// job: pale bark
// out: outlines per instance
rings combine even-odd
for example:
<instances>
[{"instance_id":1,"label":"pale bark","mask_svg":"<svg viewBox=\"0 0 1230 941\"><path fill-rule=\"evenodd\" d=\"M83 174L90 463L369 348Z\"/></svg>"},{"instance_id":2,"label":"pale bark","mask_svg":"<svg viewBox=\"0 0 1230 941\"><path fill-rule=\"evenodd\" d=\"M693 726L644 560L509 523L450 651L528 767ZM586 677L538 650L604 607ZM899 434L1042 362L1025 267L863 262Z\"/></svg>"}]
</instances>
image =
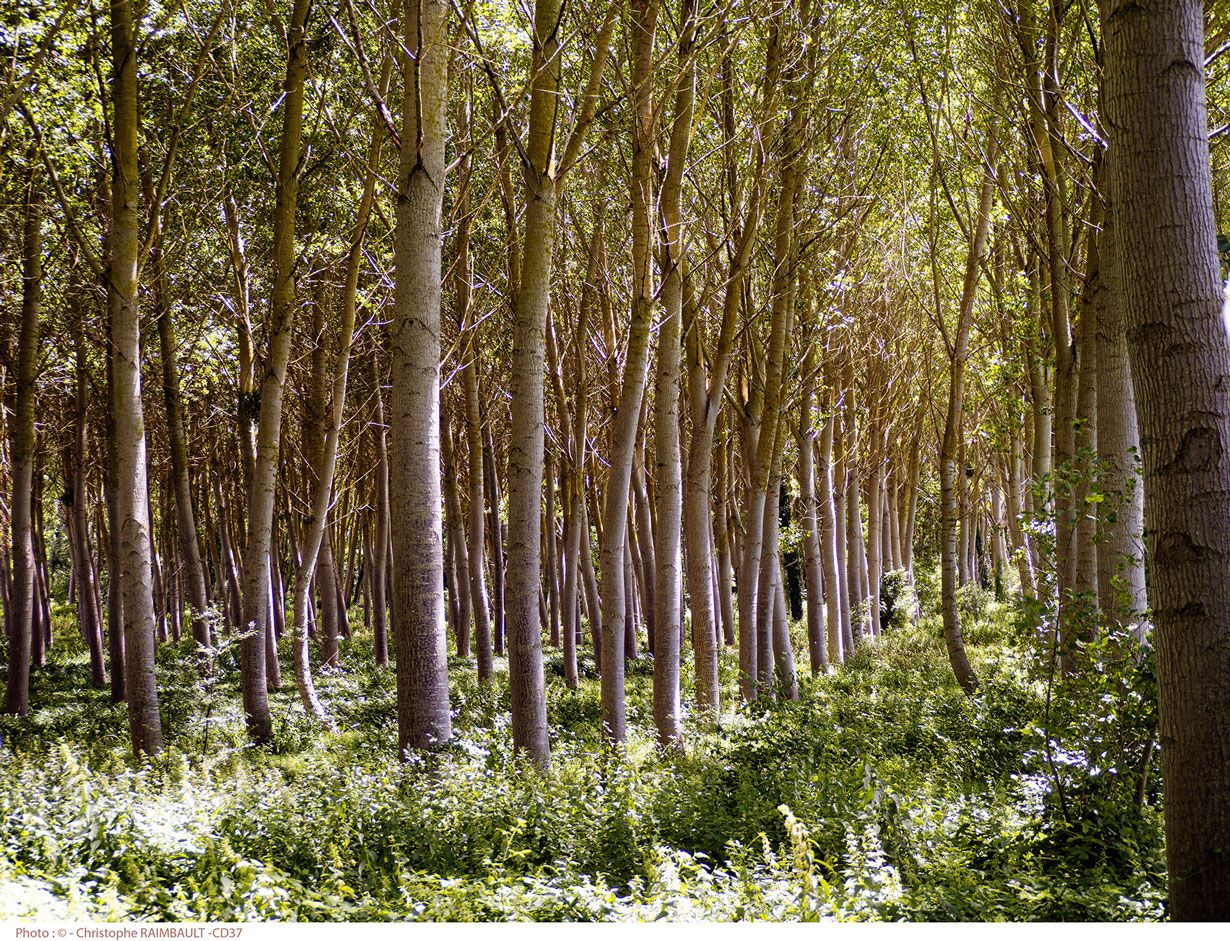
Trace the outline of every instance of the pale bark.
<instances>
[{"instance_id":1,"label":"pale bark","mask_svg":"<svg viewBox=\"0 0 1230 941\"><path fill-rule=\"evenodd\" d=\"M399 751L439 746L451 738L446 642L440 437L441 215L445 176L445 148L447 129L448 4L442 0L423 0L409 9L404 27L403 71L405 94L397 201L394 310L390 333L393 360L390 399L390 477Z\"/></svg>"},{"instance_id":2,"label":"pale bark","mask_svg":"<svg viewBox=\"0 0 1230 941\"><path fill-rule=\"evenodd\" d=\"M249 489L247 535L242 574L241 659L244 712L250 738L259 745L272 741L272 721L267 692L267 661L263 634L266 621L268 564L282 427L282 404L295 309L295 230L298 199L304 84L308 68L307 21L311 6L310 0L294 0L286 35L287 45L285 92L281 102L283 120L278 155L273 230L273 279L267 325L268 349L261 388L254 463Z\"/></svg>"},{"instance_id":3,"label":"pale bark","mask_svg":"<svg viewBox=\"0 0 1230 941\"><path fill-rule=\"evenodd\" d=\"M610 467L605 490L600 560L603 620L601 663L602 722L604 735L615 743L622 743L626 735L626 711L624 686L628 599L631 589L626 574L630 568L628 539L629 493L649 355L649 331L653 313L653 289L652 276L653 230L650 214L653 203L652 152L655 140L652 102L653 46L658 14L657 0L634 0L631 10L630 103L632 126L632 167L630 184L632 208L632 306L622 384L618 396L618 406L609 437L608 460Z\"/></svg>"},{"instance_id":4,"label":"pale bark","mask_svg":"<svg viewBox=\"0 0 1230 941\"><path fill-rule=\"evenodd\" d=\"M112 224L110 236L109 300L111 316L111 356L113 364L112 408L115 416L115 477L117 484L121 576L124 616L126 687L133 751L139 755L156 753L162 750L162 732L154 668L156 618L154 609L151 534L149 510L144 417L141 396L141 366L137 272L139 254L137 143L139 118L134 17L131 0L111 0L113 141Z\"/></svg>"},{"instance_id":5,"label":"pale bark","mask_svg":"<svg viewBox=\"0 0 1230 941\"><path fill-rule=\"evenodd\" d=\"M950 373L948 405L940 456L941 504L941 602L945 643L956 680L967 693L972 693L979 684L966 653L957 606L958 559L957 532L958 514L957 475L964 472L958 465L958 456L962 448L965 387L964 373L969 353L969 341L980 270L980 260L987 240L995 184L989 168L994 165L995 131L992 127L988 149L988 159L975 222L968 249L964 283L950 355Z\"/></svg>"}]
</instances>

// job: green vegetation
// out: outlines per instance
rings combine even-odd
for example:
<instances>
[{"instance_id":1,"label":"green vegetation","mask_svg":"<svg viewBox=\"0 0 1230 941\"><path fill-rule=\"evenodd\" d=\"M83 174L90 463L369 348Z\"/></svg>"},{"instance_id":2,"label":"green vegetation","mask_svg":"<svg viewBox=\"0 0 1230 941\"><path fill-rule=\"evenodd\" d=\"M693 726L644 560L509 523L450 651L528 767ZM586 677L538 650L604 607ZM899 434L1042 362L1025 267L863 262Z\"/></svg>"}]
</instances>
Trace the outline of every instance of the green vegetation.
<instances>
[{"instance_id":1,"label":"green vegetation","mask_svg":"<svg viewBox=\"0 0 1230 941\"><path fill-rule=\"evenodd\" d=\"M753 919L1156 919L1162 917L1165 881L1160 812L1151 774L1142 808L1135 799L1152 722L1152 662L1098 655L1104 667L1062 686L1032 665L1045 662L1028 613L970 587L964 597L970 651L983 685L966 698L952 677L934 613L913 624L898 610L881 641L865 644L839 673L803 680L800 701L743 706L710 731L689 737L686 757L664 754L655 746L648 657L628 664L629 740L619 755L599 740L599 684L584 659L580 691L548 682L548 712L555 757L550 775L541 780L512 752L506 674L480 688L469 662L451 662L456 738L447 750L403 763L395 756L396 708L393 671L375 668L359 623L340 671L320 671L320 690L341 730L331 734L305 717L292 686L272 695L275 739L272 750L247 745L239 706L236 646L223 649L214 683L196 677L188 642L161 648L158 668L168 749L151 761L133 764L124 709L87 685L88 664L71 609L58 608L56 643L34 692L30 717L0 719L6 744L0 760L0 917L119 919L488 920ZM730 650L723 653L722 678L732 700L737 666ZM925 603L937 591L926 579L919 587ZM548 674L563 671L558 655L547 661Z\"/></svg>"}]
</instances>

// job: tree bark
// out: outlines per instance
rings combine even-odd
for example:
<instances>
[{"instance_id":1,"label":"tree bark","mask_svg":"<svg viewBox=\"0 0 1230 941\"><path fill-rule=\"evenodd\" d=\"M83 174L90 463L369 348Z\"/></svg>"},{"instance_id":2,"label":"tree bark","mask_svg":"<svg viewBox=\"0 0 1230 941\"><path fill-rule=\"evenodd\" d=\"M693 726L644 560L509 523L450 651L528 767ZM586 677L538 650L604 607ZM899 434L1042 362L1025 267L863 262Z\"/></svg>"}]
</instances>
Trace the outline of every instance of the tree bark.
<instances>
[{"instance_id":1,"label":"tree bark","mask_svg":"<svg viewBox=\"0 0 1230 941\"><path fill-rule=\"evenodd\" d=\"M261 387L254 466L249 488L247 542L243 557L241 631L241 664L244 712L250 738L259 745L272 741L272 719L268 700L264 632L268 602L267 577L282 426L282 406L286 371L289 360L296 300L295 270L296 264L295 233L299 182L304 84L308 68L307 20L311 9L311 0L294 0L287 32L287 66L282 102L283 120L278 157L273 228L273 279L267 328L269 345Z\"/></svg>"},{"instance_id":2,"label":"tree bark","mask_svg":"<svg viewBox=\"0 0 1230 941\"><path fill-rule=\"evenodd\" d=\"M446 642L440 436L441 214L445 175L445 147L447 127L448 6L441 0L425 0L412 6L404 25L403 77L406 90L397 201L394 314L390 335L393 357L390 399L390 477L399 747L402 752L441 745L451 738Z\"/></svg>"},{"instance_id":3,"label":"tree bark","mask_svg":"<svg viewBox=\"0 0 1230 941\"><path fill-rule=\"evenodd\" d=\"M1225 392L1230 378L1230 340L1221 316L1222 297L1213 220L1203 56L1203 4L1198 0L1108 0L1104 7L1107 121L1115 157L1113 203L1119 235L1129 354L1139 418L1145 488L1144 523L1156 633L1170 915L1175 920L1230 920L1230 623L1230 583L1224 578L1230 555L1230 411Z\"/></svg>"},{"instance_id":4,"label":"tree bark","mask_svg":"<svg viewBox=\"0 0 1230 941\"><path fill-rule=\"evenodd\" d=\"M32 173L27 184L22 235L22 293L21 316L16 352L14 412L10 430L10 450L12 493L10 508L11 538L11 584L6 609L9 632L8 670L4 710L7 714L24 715L28 714L31 658L35 627L36 577L32 511L32 487L35 441L35 402L40 342L40 311L42 280L42 211L36 186L36 176Z\"/></svg>"},{"instance_id":5,"label":"tree bark","mask_svg":"<svg viewBox=\"0 0 1230 941\"><path fill-rule=\"evenodd\" d=\"M949 399L940 457L941 503L941 602L945 644L956 679L966 693L971 694L979 684L966 653L957 606L958 572L957 526L958 522L957 475L964 472L957 462L963 443L964 373L969 351L969 339L980 271L980 261L987 239L995 183L990 170L994 163L996 129L990 131L987 167L982 185L977 217L968 250L965 277L955 333L951 349Z\"/></svg>"},{"instance_id":6,"label":"tree bark","mask_svg":"<svg viewBox=\"0 0 1230 941\"><path fill-rule=\"evenodd\" d=\"M132 745L137 756L161 752L163 741L154 667L156 618L154 609L151 535L149 509L144 416L141 397L141 367L138 294L139 235L138 214L139 183L137 161L139 119L136 56L137 51L132 0L111 0L113 148L112 221L110 236L109 300L111 317L112 407L115 417L115 479L117 484L120 563L124 615L126 688Z\"/></svg>"}]
</instances>

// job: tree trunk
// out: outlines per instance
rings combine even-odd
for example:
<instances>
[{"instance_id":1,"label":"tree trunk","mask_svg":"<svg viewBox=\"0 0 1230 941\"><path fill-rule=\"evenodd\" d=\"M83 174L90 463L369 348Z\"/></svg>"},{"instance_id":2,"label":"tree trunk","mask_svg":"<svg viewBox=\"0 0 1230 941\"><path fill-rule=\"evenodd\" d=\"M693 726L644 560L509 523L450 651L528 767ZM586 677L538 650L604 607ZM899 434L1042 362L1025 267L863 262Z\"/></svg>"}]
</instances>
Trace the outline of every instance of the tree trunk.
<instances>
[{"instance_id":1,"label":"tree trunk","mask_svg":"<svg viewBox=\"0 0 1230 941\"><path fill-rule=\"evenodd\" d=\"M972 694L979 682L966 654L957 606L958 559L957 526L958 520L957 475L964 470L957 463L963 445L964 373L969 351L969 337L979 277L980 261L988 234L995 182L988 169L982 184L978 213L968 251L964 283L955 334L951 350L949 397L940 457L941 507L941 602L945 644L956 679L966 694ZM994 166L996 128L989 131L988 166Z\"/></svg>"},{"instance_id":2,"label":"tree trunk","mask_svg":"<svg viewBox=\"0 0 1230 941\"><path fill-rule=\"evenodd\" d=\"M113 143L112 223L110 235L110 267L111 357L113 364L112 406L115 417L115 479L117 483L121 577L124 613L126 688L133 751L139 755L161 752L163 741L154 667L156 621L153 600L152 552L147 479L144 415L141 398L141 365L137 274L139 261L137 140L139 119L136 56L137 49L131 0L111 0Z\"/></svg>"},{"instance_id":3,"label":"tree trunk","mask_svg":"<svg viewBox=\"0 0 1230 941\"><path fill-rule=\"evenodd\" d=\"M447 117L447 4L439 0L425 0L414 7L404 25L403 86L418 93L405 97L395 239L395 292L391 340L393 359L390 399L390 478L399 746L401 752L440 745L451 739L444 593L444 552L441 490L440 417L441 208L445 178L445 148Z\"/></svg>"},{"instance_id":4,"label":"tree trunk","mask_svg":"<svg viewBox=\"0 0 1230 941\"><path fill-rule=\"evenodd\" d=\"M1116 209L1112 196L1115 153L1112 149L1103 156L1104 182L1104 216L1099 245L1100 279L1102 289L1094 309L1098 371L1097 410L1097 448L1099 467L1099 487L1104 497L1098 516L1098 590L1104 616L1112 625L1142 624L1147 606L1143 546L1143 515L1144 491L1139 478L1140 437L1138 432L1136 402L1129 362Z\"/></svg>"},{"instance_id":5,"label":"tree trunk","mask_svg":"<svg viewBox=\"0 0 1230 941\"><path fill-rule=\"evenodd\" d=\"M6 611L10 634L6 694L4 710L7 714L26 715L29 710L30 667L35 625L36 576L32 513L32 484L35 442L35 401L38 360L40 349L40 310L42 279L42 214L35 176L31 174L25 198L22 240L22 293L21 318L16 353L14 410L10 433L10 452L12 487L10 518L12 531L11 584Z\"/></svg>"},{"instance_id":6,"label":"tree trunk","mask_svg":"<svg viewBox=\"0 0 1230 941\"><path fill-rule=\"evenodd\" d=\"M653 47L658 15L657 0L634 0L631 11L631 52L630 59L632 142L631 200L632 204L632 307L622 385L618 394L618 405L609 437L608 460L610 467L605 492L600 560L603 620L601 685L603 734L614 743L622 743L626 736L625 671L625 635L627 630L629 551L628 541L629 493L649 355L649 333L653 312L652 256L653 232L651 219L653 171L651 161L654 144L652 88Z\"/></svg>"},{"instance_id":7,"label":"tree trunk","mask_svg":"<svg viewBox=\"0 0 1230 941\"><path fill-rule=\"evenodd\" d=\"M796 435L799 461L798 474L803 533L806 588L806 608L809 663L812 674L825 673L829 667L829 651L825 644L825 620L823 616L824 582L822 570L819 504L816 493L813 428L813 407L815 360L814 336L812 335L803 367L804 385L800 397L798 426Z\"/></svg>"},{"instance_id":8,"label":"tree trunk","mask_svg":"<svg viewBox=\"0 0 1230 941\"><path fill-rule=\"evenodd\" d=\"M1224 325L1212 205L1203 56L1203 4L1198 0L1108 0L1104 8L1107 112L1114 158L1113 203L1119 236L1129 352L1140 425L1145 491L1144 522L1157 641L1159 705L1171 919L1230 921L1230 765L1225 758L1230 739L1230 584L1225 577L1230 551L1230 411L1225 392L1230 372L1230 342Z\"/></svg>"},{"instance_id":9,"label":"tree trunk","mask_svg":"<svg viewBox=\"0 0 1230 941\"><path fill-rule=\"evenodd\" d=\"M249 736L258 745L272 741L272 720L268 701L263 627L266 622L268 564L282 426L282 404L296 302L295 272L296 260L295 233L299 180L304 84L308 68L307 21L311 6L310 0L294 0L287 32L287 65L282 104L283 120L278 157L273 228L273 279L267 328L269 346L261 388L254 468L249 487L247 537L242 573L241 656L243 703Z\"/></svg>"},{"instance_id":10,"label":"tree trunk","mask_svg":"<svg viewBox=\"0 0 1230 941\"><path fill-rule=\"evenodd\" d=\"M374 402L374 413L372 425L373 444L376 454L374 510L375 522L373 528L371 585L374 652L377 666L388 666L388 608L386 588L388 575L389 541L389 478L387 436L383 404L382 379L374 354L370 360Z\"/></svg>"}]
</instances>

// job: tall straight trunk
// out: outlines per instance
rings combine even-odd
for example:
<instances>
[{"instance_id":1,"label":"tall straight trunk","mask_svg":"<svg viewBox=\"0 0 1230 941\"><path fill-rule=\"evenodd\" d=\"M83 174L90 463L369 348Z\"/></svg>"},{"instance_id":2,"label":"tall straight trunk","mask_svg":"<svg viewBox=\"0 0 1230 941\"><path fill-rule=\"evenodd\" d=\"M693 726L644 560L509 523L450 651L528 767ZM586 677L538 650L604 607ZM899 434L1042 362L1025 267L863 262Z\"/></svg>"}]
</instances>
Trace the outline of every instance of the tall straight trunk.
<instances>
[{"instance_id":1,"label":"tall straight trunk","mask_svg":"<svg viewBox=\"0 0 1230 941\"><path fill-rule=\"evenodd\" d=\"M1027 534L1021 525L1021 516L1024 511L1022 500L1023 470L1024 469L1022 439L1016 427L1010 428L1009 454L1007 460L1006 509L1008 530L1011 538L1010 546L1016 559L1021 588L1026 597L1034 599L1037 591L1033 567L1032 548Z\"/></svg>"},{"instance_id":2,"label":"tall straight trunk","mask_svg":"<svg viewBox=\"0 0 1230 941\"><path fill-rule=\"evenodd\" d=\"M308 386L303 397L302 438L306 460L303 474L306 503L310 506L314 503L315 487L322 478L329 392L329 374L328 361L329 345L326 288L323 279L316 284L310 300L312 315L311 333L312 348ZM319 615L322 667L337 667L340 663L339 637L340 617L337 602L336 570L327 520L323 529L322 543L315 557L315 585L320 597ZM309 528L313 521L309 519L306 524ZM303 555L309 554L304 546Z\"/></svg>"},{"instance_id":3,"label":"tall straight trunk","mask_svg":"<svg viewBox=\"0 0 1230 941\"><path fill-rule=\"evenodd\" d=\"M397 207L394 310L390 333L393 358L390 398L390 475L399 749L426 748L446 742L452 737L447 668L440 436L441 209L445 179L445 147L447 131L447 4L441 0L423 0L409 11L404 26L403 87L414 92L405 96Z\"/></svg>"},{"instance_id":4,"label":"tall straight trunk","mask_svg":"<svg viewBox=\"0 0 1230 941\"><path fill-rule=\"evenodd\" d=\"M736 629L734 609L734 577L729 527L727 442L723 440L718 444L717 495L714 517L714 537L716 557L716 589L717 603L716 608L720 613L722 632L722 642L727 646L734 646L736 642Z\"/></svg>"},{"instance_id":5,"label":"tall straight trunk","mask_svg":"<svg viewBox=\"0 0 1230 941\"><path fill-rule=\"evenodd\" d=\"M372 428L373 445L376 455L376 464L373 485L375 490L374 503L375 522L373 528L371 585L373 633L376 662L378 666L387 666L389 662L388 645L388 608L386 588L388 576L389 542L389 477L387 436L383 403L382 380L374 354L370 359L374 405Z\"/></svg>"},{"instance_id":6,"label":"tall straight trunk","mask_svg":"<svg viewBox=\"0 0 1230 941\"><path fill-rule=\"evenodd\" d=\"M441 443L446 525L453 563L452 586L456 596L456 618L454 626L454 636L458 656L468 658L471 652L470 633L471 616L470 573L471 559L466 542L466 526L462 517L460 500L457 490L458 465L453 456L453 432L452 423L447 415L441 414Z\"/></svg>"},{"instance_id":7,"label":"tall straight trunk","mask_svg":"<svg viewBox=\"0 0 1230 941\"><path fill-rule=\"evenodd\" d=\"M546 572L544 581L549 612L547 620L551 645L558 648L560 644L560 622L559 599L561 582L559 566L560 562L559 543L556 524L557 482L556 470L552 452L545 450L545 477L544 536Z\"/></svg>"},{"instance_id":8,"label":"tall straight trunk","mask_svg":"<svg viewBox=\"0 0 1230 941\"><path fill-rule=\"evenodd\" d=\"M1098 258L1099 238L1091 236L1088 251L1086 290L1076 328L1076 345L1078 361L1078 392L1076 415L1073 503L1076 513L1073 548L1075 553L1072 603L1060 661L1066 672L1073 672L1084 659L1081 647L1093 639L1100 613L1097 573L1098 567L1097 556L1095 504L1088 499L1098 489L1093 485L1096 472L1098 362L1094 320L1099 302L1096 295L1102 291Z\"/></svg>"},{"instance_id":9,"label":"tall straight trunk","mask_svg":"<svg viewBox=\"0 0 1230 941\"><path fill-rule=\"evenodd\" d=\"M650 214L653 203L652 153L655 141L652 93L654 40L659 6L656 0L634 0L631 10L630 103L632 126L632 164L630 185L632 208L632 306L623 378L608 447L610 469L605 490L600 560L603 620L601 689L603 734L613 742L622 743L626 736L625 667L625 638L630 588L625 575L630 570L628 539L629 493L649 355L649 333L653 312L653 285L652 281L653 229Z\"/></svg>"},{"instance_id":10,"label":"tall straight trunk","mask_svg":"<svg viewBox=\"0 0 1230 941\"><path fill-rule=\"evenodd\" d=\"M846 639L849 634L848 610L843 601L845 586L844 574L840 568L839 535L840 531L834 497L832 452L835 421L831 411L823 419L818 447L819 459L816 474L819 483L818 504L818 534L826 609L826 648L827 662L834 665L842 663L850 651L846 648Z\"/></svg>"},{"instance_id":11,"label":"tall straight trunk","mask_svg":"<svg viewBox=\"0 0 1230 941\"><path fill-rule=\"evenodd\" d=\"M587 270L579 305L578 319L574 333L573 356L573 383L575 390L565 496L569 509L565 542L565 581L563 593L563 636L565 682L572 690L580 687L577 648L580 638L579 598L585 590L591 625L599 623L596 583L590 590L588 571L592 571L592 560L586 516L586 478L588 411L586 372L587 331L591 312L597 300L601 270L602 229L599 225L595 230L588 248Z\"/></svg>"},{"instance_id":12,"label":"tall straight trunk","mask_svg":"<svg viewBox=\"0 0 1230 941\"><path fill-rule=\"evenodd\" d=\"M480 683L490 683L493 672L491 615L485 570L486 538L484 522L484 462L482 424L478 382L479 324L471 322L471 306L474 271L471 249L472 215L468 182L472 171L472 157L468 149L460 158L459 176L462 181L455 211L459 217L454 241L456 314L458 330L462 339L460 379L463 397L462 430L459 440L466 443L468 512L462 526L468 539L469 553L468 578L474 628L473 645L475 649L477 673ZM460 132L472 141L471 103L472 89L469 85L462 112Z\"/></svg>"},{"instance_id":13,"label":"tall straight trunk","mask_svg":"<svg viewBox=\"0 0 1230 941\"><path fill-rule=\"evenodd\" d=\"M957 543L958 504L957 475L964 472L957 462L964 445L963 425L965 388L964 374L969 352L969 339L979 278L980 262L988 235L995 181L988 168L984 176L977 213L968 249L964 282L950 356L950 375L948 405L940 454L941 510L941 608L945 643L954 674L960 686L968 694L977 689L978 681L966 653L957 605L958 574ZM994 166L997 129L993 126L989 133L987 167Z\"/></svg>"},{"instance_id":14,"label":"tall straight trunk","mask_svg":"<svg viewBox=\"0 0 1230 941\"><path fill-rule=\"evenodd\" d=\"M175 505L175 521L179 553L188 590L188 599L192 612L192 633L204 662L207 666L211 643L205 613L208 603L189 476L187 439L184 424L177 341L167 296L165 267L160 235L151 252L150 263L153 269L155 302L162 372L162 381L166 423L168 432L171 479Z\"/></svg>"},{"instance_id":15,"label":"tall straight trunk","mask_svg":"<svg viewBox=\"0 0 1230 941\"><path fill-rule=\"evenodd\" d=\"M484 440L483 445L485 480L487 495L488 528L492 559L493 609L493 647L495 656L504 656L506 649L505 586L506 566L504 548L506 543L504 528L500 519L501 491L493 441L490 427L484 427L482 431Z\"/></svg>"},{"instance_id":16,"label":"tall straight trunk","mask_svg":"<svg viewBox=\"0 0 1230 941\"><path fill-rule=\"evenodd\" d=\"M122 586L119 509L113 421L108 408L107 431L107 443L108 459L105 473L104 496L106 507L106 542L108 586L107 611L107 637L111 700L113 704L125 701L127 697L124 618ZM113 385L111 358L108 356L108 386Z\"/></svg>"},{"instance_id":17,"label":"tall straight trunk","mask_svg":"<svg viewBox=\"0 0 1230 941\"><path fill-rule=\"evenodd\" d=\"M566 478L564 499L568 508L564 549L565 561L565 573L562 598L562 638L565 680L567 686L574 690L579 688L579 671L577 659L577 648L579 637L579 599L581 584L580 576L583 526L583 495L577 492L578 480L571 476Z\"/></svg>"},{"instance_id":18,"label":"tall straight trunk","mask_svg":"<svg viewBox=\"0 0 1230 941\"><path fill-rule=\"evenodd\" d=\"M809 663L812 674L827 672L829 665L829 651L825 644L823 608L824 603L820 529L820 511L816 491L813 428L813 409L815 362L815 346L813 337L803 365L804 383L800 396L799 415L796 436L798 455L798 475L803 532L806 591L806 608Z\"/></svg>"},{"instance_id":19,"label":"tall straight trunk","mask_svg":"<svg viewBox=\"0 0 1230 941\"><path fill-rule=\"evenodd\" d=\"M469 570L478 678L483 684L490 681L493 671L491 618L484 563L486 539L484 521L484 461L476 368L473 358L477 355L477 345L472 339L467 360L461 376L465 401L465 430L468 454L467 480L469 504L467 517L471 562Z\"/></svg>"},{"instance_id":20,"label":"tall straight trunk","mask_svg":"<svg viewBox=\"0 0 1230 941\"><path fill-rule=\"evenodd\" d=\"M40 350L40 311L42 279L42 214L35 176L31 174L26 190L22 238L22 294L21 317L16 353L14 411L10 431L10 452L12 491L10 507L11 539L11 584L6 611L10 633L6 693L4 711L9 714L26 715L29 710L30 668L35 626L34 609L37 603L32 511L32 484L35 443L35 403L38 357Z\"/></svg>"},{"instance_id":21,"label":"tall straight trunk","mask_svg":"<svg viewBox=\"0 0 1230 941\"><path fill-rule=\"evenodd\" d=\"M656 632L654 612L656 608L656 563L654 549L654 539L656 528L654 524L653 506L645 469L645 442L643 437L639 437L634 449L633 470L631 481L631 505L633 517L629 525L635 528L634 538L639 543L636 548L638 585L640 600L639 610L645 623L652 651L652 639ZM644 393L648 390L648 382L643 390L641 419L638 425L638 433L647 426L649 399Z\"/></svg>"},{"instance_id":22,"label":"tall straight trunk","mask_svg":"<svg viewBox=\"0 0 1230 941\"><path fill-rule=\"evenodd\" d=\"M1030 474L1032 485L1026 493L1027 504L1035 514L1041 514L1045 509L1035 497L1035 492L1040 499L1055 483L1050 479L1052 472L1052 438L1053 414L1051 388L1048 380L1045 354L1040 350L1032 349L1028 351L1031 412L1033 431ZM1046 315L1041 305L1040 268L1041 262L1035 257L1030 260L1030 303L1039 335L1045 336L1048 331ZM1044 563L1040 545L1035 541L1031 544L1032 560L1035 571L1042 570Z\"/></svg>"},{"instance_id":23,"label":"tall straight trunk","mask_svg":"<svg viewBox=\"0 0 1230 941\"><path fill-rule=\"evenodd\" d=\"M1098 593L1106 621L1120 626L1142 622L1148 605L1145 581L1143 523L1144 492L1139 469L1140 442L1135 395L1129 362L1116 207L1113 200L1113 164L1117 156L1113 149L1104 154L1104 215L1099 244L1100 280L1102 288L1094 308L1098 366L1097 401L1098 422L1096 439L1099 469L1099 486L1104 498L1098 517Z\"/></svg>"},{"instance_id":24,"label":"tall straight trunk","mask_svg":"<svg viewBox=\"0 0 1230 941\"><path fill-rule=\"evenodd\" d=\"M1230 921L1230 764L1225 760L1230 736L1230 583L1224 578L1230 552L1230 412L1225 390L1230 370L1230 343L1223 320L1211 187L1203 58L1203 4L1198 0L1107 0L1103 7L1108 125L1115 166L1112 187L1132 374L1138 413L1144 472L1146 548L1155 621L1170 918L1177 920Z\"/></svg>"},{"instance_id":25,"label":"tall straight trunk","mask_svg":"<svg viewBox=\"0 0 1230 941\"><path fill-rule=\"evenodd\" d=\"M869 622L872 636L877 637L881 634L880 608L880 590L885 552L882 521L884 512L883 499L884 458L883 447L885 435L878 423L881 419L878 408L870 428L870 450L872 466L868 478L868 519L867 562L869 585Z\"/></svg>"},{"instance_id":26,"label":"tall straight trunk","mask_svg":"<svg viewBox=\"0 0 1230 941\"><path fill-rule=\"evenodd\" d=\"M295 233L299 182L304 85L308 67L307 21L312 0L294 0L288 26L285 92L281 102L283 118L278 156L273 224L273 275L267 328L268 350L261 387L254 462L248 497L247 541L243 557L241 631L241 661L243 704L249 736L258 745L272 741L272 721L267 692L265 645L262 630L266 621L268 564L282 427L282 404L296 302L295 271L296 262Z\"/></svg>"},{"instance_id":27,"label":"tall straight trunk","mask_svg":"<svg viewBox=\"0 0 1230 941\"><path fill-rule=\"evenodd\" d=\"M845 558L851 614L851 629L854 638L860 641L865 635L867 626L864 616L864 603L866 599L864 586L865 564L862 553L862 528L857 479L854 467L847 459L845 478L845 524L846 546Z\"/></svg>"},{"instance_id":28,"label":"tall straight trunk","mask_svg":"<svg viewBox=\"0 0 1230 941\"><path fill-rule=\"evenodd\" d=\"M144 417L141 395L138 271L140 242L138 224L138 130L139 120L135 29L132 0L111 0L113 149L112 220L110 235L109 301L111 317L112 405L115 424L115 478L117 486L121 576L124 614L126 686L130 730L134 752L141 755L161 752L163 741L154 667L156 618L154 609L151 532L149 516Z\"/></svg>"},{"instance_id":29,"label":"tall straight trunk","mask_svg":"<svg viewBox=\"0 0 1230 941\"><path fill-rule=\"evenodd\" d=\"M681 637L673 627L681 618L683 492L679 432L680 365L684 291L684 258L686 247L682 210L683 174L692 135L695 88L695 67L691 49L695 37L697 0L687 0L683 5L678 55L685 68L676 95L666 172L661 193L663 282L661 290L662 318L659 325L654 407L655 506L658 523L654 533L655 624L659 626L655 642L653 685L655 723L662 746L678 746L682 740L680 675ZM716 641L710 612L698 655L698 689L705 688L698 698L704 709L716 685ZM709 558L707 554L691 566L696 578L688 581L701 586L699 593L693 588L693 599L699 596L706 607L710 605ZM707 505L702 526L709 526Z\"/></svg>"},{"instance_id":30,"label":"tall straight trunk","mask_svg":"<svg viewBox=\"0 0 1230 941\"><path fill-rule=\"evenodd\" d=\"M538 603L541 575L541 515L544 448L544 391L545 323L550 291L556 223L556 180L553 174L552 159L560 68L558 52L561 0L537 0L534 13L529 144L529 161L525 169L525 230L520 287L516 293L508 472L508 557L504 602L507 635L514 744L542 770L549 766L542 645Z\"/></svg>"},{"instance_id":31,"label":"tall straight trunk","mask_svg":"<svg viewBox=\"0 0 1230 941\"><path fill-rule=\"evenodd\" d=\"M967 446L963 437L959 447L958 458L957 497L957 515L959 526L959 540L957 553L958 567L958 587L965 587L973 578L971 561L972 551L971 491L971 479L966 471L970 466Z\"/></svg>"},{"instance_id":32,"label":"tall straight trunk","mask_svg":"<svg viewBox=\"0 0 1230 941\"><path fill-rule=\"evenodd\" d=\"M838 575L841 581L840 589L842 648L845 659L851 657L854 651L854 636L857 629L858 607L856 587L850 564L848 526L848 494L845 452L845 421L844 414L833 417L835 458L833 467L836 558ZM841 401L839 391L835 388L832 394L834 403Z\"/></svg>"},{"instance_id":33,"label":"tall straight trunk","mask_svg":"<svg viewBox=\"0 0 1230 941\"><path fill-rule=\"evenodd\" d=\"M589 511L589 501L583 493L581 497L582 529L581 556L581 571L590 625L591 642L597 670L601 671L601 650L604 622L601 599L593 557Z\"/></svg>"},{"instance_id":34,"label":"tall straight trunk","mask_svg":"<svg viewBox=\"0 0 1230 941\"><path fill-rule=\"evenodd\" d=\"M75 366L74 414L70 442L65 447L65 476L68 483L63 498L67 519L80 627L89 652L92 684L102 689L108 683L103 645L103 626L97 587L97 580L89 538L89 494L86 471L88 377L85 357L83 319L79 298L74 293L70 296Z\"/></svg>"},{"instance_id":35,"label":"tall straight trunk","mask_svg":"<svg viewBox=\"0 0 1230 941\"><path fill-rule=\"evenodd\" d=\"M799 694L797 675L786 607L785 571L779 553L777 571L774 576L776 580L774 615L773 622L775 675L776 683L786 698L792 701L798 700Z\"/></svg>"}]
</instances>

